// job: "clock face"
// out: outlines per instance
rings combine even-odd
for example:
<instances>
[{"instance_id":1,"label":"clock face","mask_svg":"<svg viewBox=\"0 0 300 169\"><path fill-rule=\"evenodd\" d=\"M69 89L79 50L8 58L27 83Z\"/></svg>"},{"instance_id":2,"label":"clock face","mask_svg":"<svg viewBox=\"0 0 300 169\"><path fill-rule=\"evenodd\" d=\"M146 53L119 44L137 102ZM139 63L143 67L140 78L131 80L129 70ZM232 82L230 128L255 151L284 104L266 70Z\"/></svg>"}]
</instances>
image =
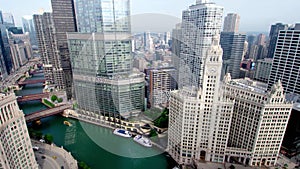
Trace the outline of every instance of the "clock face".
<instances>
[{"instance_id":1,"label":"clock face","mask_svg":"<svg viewBox=\"0 0 300 169\"><path fill-rule=\"evenodd\" d=\"M211 73L215 73L216 71L216 69L214 68L210 68L209 71Z\"/></svg>"}]
</instances>

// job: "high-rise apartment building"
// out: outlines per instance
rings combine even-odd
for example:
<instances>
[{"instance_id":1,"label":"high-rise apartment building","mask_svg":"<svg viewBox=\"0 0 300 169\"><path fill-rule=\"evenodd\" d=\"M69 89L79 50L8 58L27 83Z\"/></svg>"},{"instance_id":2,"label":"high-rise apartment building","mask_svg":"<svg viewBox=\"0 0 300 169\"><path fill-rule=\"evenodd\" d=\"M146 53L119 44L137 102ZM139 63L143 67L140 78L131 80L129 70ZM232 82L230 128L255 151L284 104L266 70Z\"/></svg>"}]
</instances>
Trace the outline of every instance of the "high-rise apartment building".
<instances>
[{"instance_id":1,"label":"high-rise apartment building","mask_svg":"<svg viewBox=\"0 0 300 169\"><path fill-rule=\"evenodd\" d=\"M98 118L99 114L112 117L127 118L136 115L141 112L144 107L144 100L145 96L144 89L144 74L142 73L133 71L132 43L131 34L130 7L129 0L78 0L76 3L76 14L77 26L79 33L69 33L68 37L76 98L81 115Z\"/></svg>"},{"instance_id":2,"label":"high-rise apartment building","mask_svg":"<svg viewBox=\"0 0 300 169\"><path fill-rule=\"evenodd\" d=\"M185 86L193 86L197 87L201 86L202 82L202 77L204 62L207 50L211 46L212 42L212 37L220 33L222 24L223 7L218 6L214 3L211 3L207 0L198 0L195 5L190 6L188 10L183 11L182 18L182 40L180 57L179 62L180 67L179 72L179 88Z\"/></svg>"},{"instance_id":3,"label":"high-rise apartment building","mask_svg":"<svg viewBox=\"0 0 300 169\"><path fill-rule=\"evenodd\" d=\"M271 29L269 35L269 45L267 57L269 58L273 58L276 46L277 38L278 38L278 34L280 30L286 30L288 29L288 25L287 24L277 23L273 25L272 24Z\"/></svg>"},{"instance_id":4,"label":"high-rise apartment building","mask_svg":"<svg viewBox=\"0 0 300 169\"><path fill-rule=\"evenodd\" d=\"M228 146L225 152L226 156L226 161L230 162L234 159L251 166L273 166L276 164L286 128L292 107L292 104L286 101L285 98L284 89L280 81L273 85L271 89L267 91L267 87L265 83L256 82L249 79L241 79L231 80L230 76L228 73L224 78L224 91L227 97L235 100L232 119L230 125L230 130L228 142Z\"/></svg>"},{"instance_id":5,"label":"high-rise apartment building","mask_svg":"<svg viewBox=\"0 0 300 169\"><path fill-rule=\"evenodd\" d=\"M222 66L222 49L219 43L219 36L215 36L213 43L207 51L204 64L204 69L201 77L203 84L199 89L195 87L183 87L176 91L172 91L170 100L169 113L168 147L169 154L180 164L193 164L195 159L196 161L201 159L206 161L219 162L221 163L225 161L225 152L226 150L234 101L223 97L223 91L221 89L220 79Z\"/></svg>"},{"instance_id":6,"label":"high-rise apartment building","mask_svg":"<svg viewBox=\"0 0 300 169\"><path fill-rule=\"evenodd\" d=\"M74 1L72 0L51 0L53 15L53 20L54 24L57 43L57 49L59 53L59 58L61 63L61 67L63 71L63 76L67 98L71 100L73 93L74 95L73 85L73 81L71 64L69 48L68 49L67 33L72 32L77 32Z\"/></svg>"},{"instance_id":7,"label":"high-rise apartment building","mask_svg":"<svg viewBox=\"0 0 300 169\"><path fill-rule=\"evenodd\" d=\"M221 78L223 78L226 73L230 73L233 79L240 78L240 67L244 54L244 48L246 36L245 34L241 34L233 32L222 32L221 34L221 38L220 43L223 50L223 59L222 74Z\"/></svg>"},{"instance_id":8,"label":"high-rise apartment building","mask_svg":"<svg viewBox=\"0 0 300 169\"><path fill-rule=\"evenodd\" d=\"M268 88L269 90L276 81L281 80L285 90L285 93L291 93L300 94L300 29L294 28L290 28L290 30L283 30L279 31L278 38L275 50L272 67L268 83ZM296 24L299 26L300 24Z\"/></svg>"},{"instance_id":9,"label":"high-rise apartment building","mask_svg":"<svg viewBox=\"0 0 300 169\"><path fill-rule=\"evenodd\" d=\"M254 80L256 80L261 82L268 83L269 76L271 71L273 59L269 58L264 58L266 59L257 60L255 68Z\"/></svg>"},{"instance_id":10,"label":"high-rise apartment building","mask_svg":"<svg viewBox=\"0 0 300 169\"><path fill-rule=\"evenodd\" d=\"M24 114L19 108L16 99L15 95L13 94L0 94L0 110L1 108L0 117L0 147L1 155L0 162L1 168L8 169L28 168L37 169L39 165L37 165L32 147L31 141L29 136L25 120Z\"/></svg>"},{"instance_id":11,"label":"high-rise apartment building","mask_svg":"<svg viewBox=\"0 0 300 169\"><path fill-rule=\"evenodd\" d=\"M65 83L63 71L61 64L61 61L57 45L58 45L52 13L46 12L41 15L35 15L33 16L34 20L36 33L38 42L39 50L42 59L46 81L51 85L59 89L64 89L65 87Z\"/></svg>"},{"instance_id":12,"label":"high-rise apartment building","mask_svg":"<svg viewBox=\"0 0 300 169\"><path fill-rule=\"evenodd\" d=\"M33 16L31 15L27 16L23 16L22 19L23 29L24 33L29 32L31 45L34 46L36 46L37 48L38 44L36 38L36 34L34 25Z\"/></svg>"},{"instance_id":13,"label":"high-rise apartment building","mask_svg":"<svg viewBox=\"0 0 300 169\"><path fill-rule=\"evenodd\" d=\"M225 18L223 28L223 32L239 32L240 16L237 14L233 13L229 13Z\"/></svg>"},{"instance_id":14,"label":"high-rise apartment building","mask_svg":"<svg viewBox=\"0 0 300 169\"><path fill-rule=\"evenodd\" d=\"M146 74L147 84L148 84L147 89L147 96L148 106L150 107L169 103L170 95L170 91L175 90L177 87L176 70L172 67L167 67L163 68L156 68L158 69L153 68L147 69L145 70Z\"/></svg>"}]
</instances>

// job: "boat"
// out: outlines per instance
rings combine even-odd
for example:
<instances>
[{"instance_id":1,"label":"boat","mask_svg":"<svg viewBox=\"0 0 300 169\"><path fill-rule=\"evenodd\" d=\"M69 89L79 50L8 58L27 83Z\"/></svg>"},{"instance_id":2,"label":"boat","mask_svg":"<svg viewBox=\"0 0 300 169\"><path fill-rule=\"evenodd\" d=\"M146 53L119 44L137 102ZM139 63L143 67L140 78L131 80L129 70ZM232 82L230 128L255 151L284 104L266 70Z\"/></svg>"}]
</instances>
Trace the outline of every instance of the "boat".
<instances>
[{"instance_id":1,"label":"boat","mask_svg":"<svg viewBox=\"0 0 300 169\"><path fill-rule=\"evenodd\" d=\"M140 144L146 147L152 147L152 143L151 143L150 139L146 138L141 135L137 135L134 137L134 141L135 141Z\"/></svg>"},{"instance_id":2,"label":"boat","mask_svg":"<svg viewBox=\"0 0 300 169\"><path fill-rule=\"evenodd\" d=\"M129 138L132 136L130 132L126 130L117 128L118 129L115 129L113 133L116 135L124 137Z\"/></svg>"},{"instance_id":3,"label":"boat","mask_svg":"<svg viewBox=\"0 0 300 169\"><path fill-rule=\"evenodd\" d=\"M68 126L72 126L72 124L68 121L64 121L63 123Z\"/></svg>"}]
</instances>

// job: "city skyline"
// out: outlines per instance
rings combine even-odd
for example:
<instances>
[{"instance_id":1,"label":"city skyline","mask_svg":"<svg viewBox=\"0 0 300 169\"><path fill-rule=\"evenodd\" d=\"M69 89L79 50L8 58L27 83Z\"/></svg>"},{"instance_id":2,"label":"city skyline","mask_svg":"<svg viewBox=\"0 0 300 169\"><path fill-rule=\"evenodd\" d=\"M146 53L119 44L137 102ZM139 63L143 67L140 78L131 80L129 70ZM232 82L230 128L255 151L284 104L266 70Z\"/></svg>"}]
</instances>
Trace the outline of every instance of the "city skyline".
<instances>
[{"instance_id":1,"label":"city skyline","mask_svg":"<svg viewBox=\"0 0 300 169\"><path fill-rule=\"evenodd\" d=\"M264 32L269 31L270 25L278 22L289 23L295 23L300 20L299 16L293 14L293 11L296 11L298 6L300 5L300 1L292 0L282 1L278 1L275 3L269 3L268 1L258 2L257 0L253 1L249 1L237 2L233 0L229 0L225 2L220 0L215 0L214 2L224 7L224 16L228 13L238 13L241 17L240 29L242 33L243 32L251 31ZM189 0L182 2L174 3L170 0L162 1L155 0L150 3L147 3L146 0L132 0L131 3L132 15L151 13L167 15L178 19L181 18L181 11L182 11L188 8L190 4L195 4L195 0ZM0 9L4 12L12 13L14 15L16 26L22 26L21 17L25 15L38 14L40 9L42 8L46 11L51 11L51 4L50 0L45 1L41 1L37 3L33 0L29 0L25 2L19 0L15 0L15 3L8 2L1 6ZM167 28L162 26L163 31L169 31L175 26L174 24L172 28L170 23ZM293 6L288 5L293 3ZM258 17L261 20L257 20Z\"/></svg>"}]
</instances>

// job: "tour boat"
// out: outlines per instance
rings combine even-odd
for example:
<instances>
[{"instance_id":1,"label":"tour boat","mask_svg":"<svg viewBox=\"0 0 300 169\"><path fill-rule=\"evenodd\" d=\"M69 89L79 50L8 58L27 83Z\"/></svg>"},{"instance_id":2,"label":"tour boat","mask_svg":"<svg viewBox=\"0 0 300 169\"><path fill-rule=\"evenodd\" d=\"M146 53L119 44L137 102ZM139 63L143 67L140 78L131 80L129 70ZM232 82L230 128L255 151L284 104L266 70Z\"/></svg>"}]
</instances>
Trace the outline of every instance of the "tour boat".
<instances>
[{"instance_id":1,"label":"tour boat","mask_svg":"<svg viewBox=\"0 0 300 169\"><path fill-rule=\"evenodd\" d=\"M115 129L113 133L116 135L124 137L129 138L132 136L130 132L123 129L122 129L116 128L118 129Z\"/></svg>"},{"instance_id":2,"label":"tour boat","mask_svg":"<svg viewBox=\"0 0 300 169\"><path fill-rule=\"evenodd\" d=\"M135 141L140 144L146 147L152 147L152 143L151 143L150 139L146 138L141 135L138 135L134 137L134 141Z\"/></svg>"},{"instance_id":3,"label":"tour boat","mask_svg":"<svg viewBox=\"0 0 300 169\"><path fill-rule=\"evenodd\" d=\"M72 124L68 121L64 121L63 123L68 126L72 126Z\"/></svg>"}]
</instances>

